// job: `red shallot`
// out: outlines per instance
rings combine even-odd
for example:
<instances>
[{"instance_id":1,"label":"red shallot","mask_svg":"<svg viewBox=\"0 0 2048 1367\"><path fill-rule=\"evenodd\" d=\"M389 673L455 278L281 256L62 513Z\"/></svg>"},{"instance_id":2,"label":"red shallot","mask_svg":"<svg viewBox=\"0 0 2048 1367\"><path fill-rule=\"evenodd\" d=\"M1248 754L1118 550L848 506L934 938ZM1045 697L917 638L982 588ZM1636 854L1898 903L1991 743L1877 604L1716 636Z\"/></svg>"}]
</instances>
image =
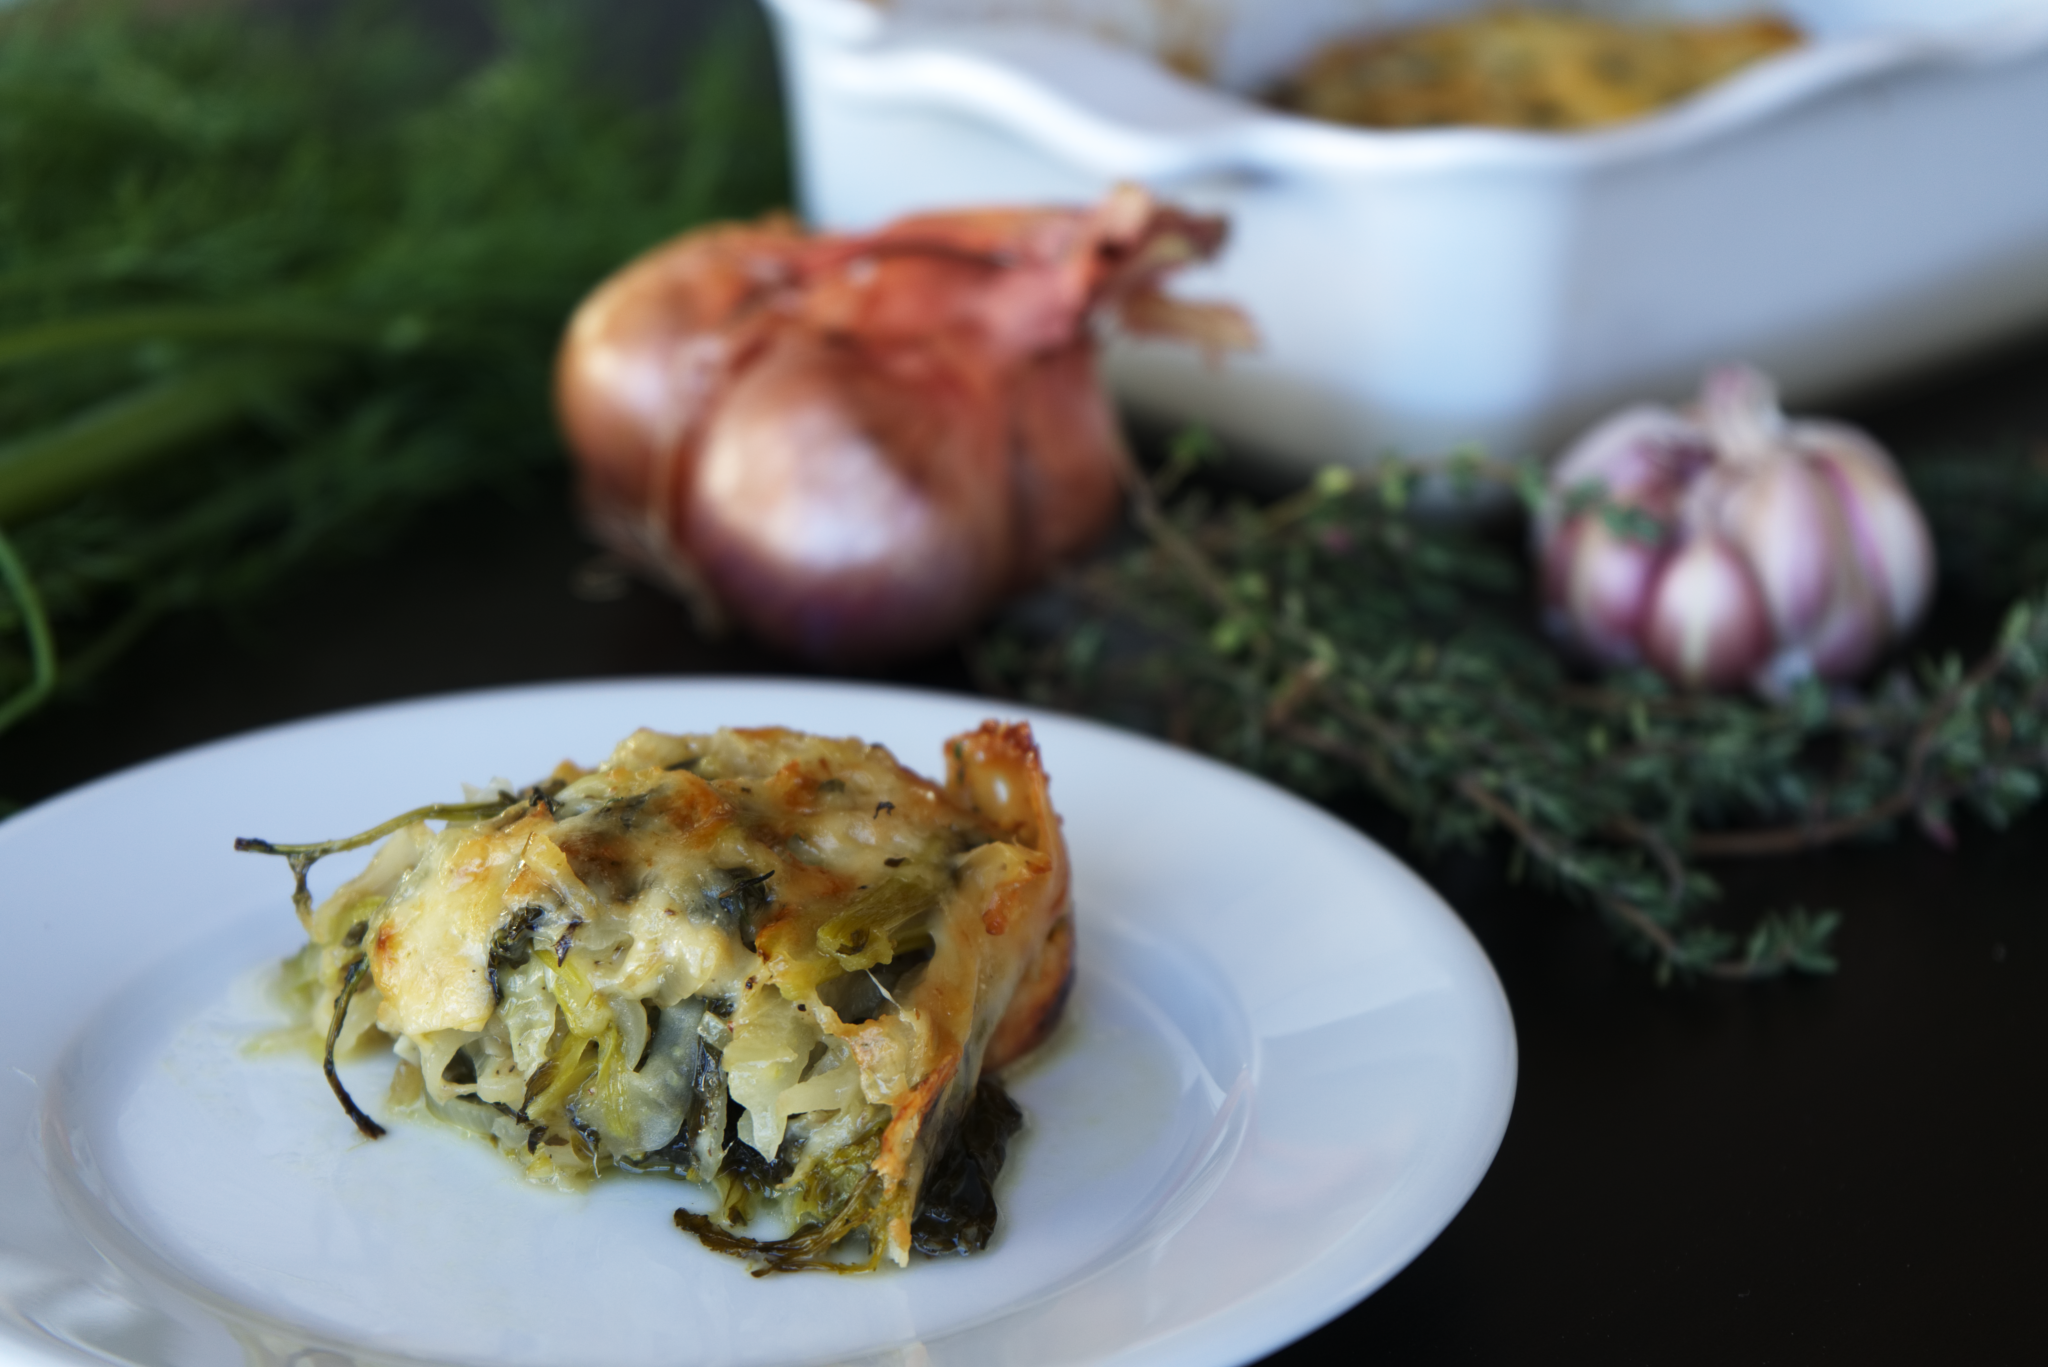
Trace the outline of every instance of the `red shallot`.
<instances>
[{"instance_id":1,"label":"red shallot","mask_svg":"<svg viewBox=\"0 0 2048 1367\"><path fill-rule=\"evenodd\" d=\"M1769 378L1744 366L1711 373L1689 413L1645 405L1611 416L1579 439L1554 468L1535 532L1551 626L1601 664L1645 663L1684 686L1723 688L1747 684L1769 695L1801 679L1847 680L1917 622L1931 595L1935 565L1932 539L1916 504L1890 459L1867 435L1837 423L1785 418Z\"/></svg>"},{"instance_id":2,"label":"red shallot","mask_svg":"<svg viewBox=\"0 0 2048 1367\"><path fill-rule=\"evenodd\" d=\"M1088 548L1114 521L1129 466L1114 413L1096 378L1094 319L1107 315L1131 333L1185 339L1213 353L1252 345L1251 326L1236 308L1168 299L1160 284L1174 269L1212 257L1224 241L1224 221L1181 211L1125 186L1092 209L996 209L912 216L862 236L807 236L783 218L703 229L656 248L598 287L572 319L557 365L557 408L580 467L585 516L604 543L686 595L708 621L730 617L766 639L819 660L866 661L931 647L955 635L995 602Z\"/></svg>"}]
</instances>

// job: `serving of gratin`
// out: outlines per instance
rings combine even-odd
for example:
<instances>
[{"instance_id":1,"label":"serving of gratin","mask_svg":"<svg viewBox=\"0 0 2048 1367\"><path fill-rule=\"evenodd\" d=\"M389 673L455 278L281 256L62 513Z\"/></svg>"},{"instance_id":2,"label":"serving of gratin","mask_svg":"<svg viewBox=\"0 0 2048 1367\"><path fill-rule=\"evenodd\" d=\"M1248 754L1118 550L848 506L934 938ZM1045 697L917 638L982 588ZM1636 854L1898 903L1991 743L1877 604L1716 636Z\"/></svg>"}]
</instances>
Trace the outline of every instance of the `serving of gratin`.
<instances>
[{"instance_id":1,"label":"serving of gratin","mask_svg":"<svg viewBox=\"0 0 2048 1367\"><path fill-rule=\"evenodd\" d=\"M993 1179L1019 1115L988 1074L1036 1046L1056 1022L1073 976L1068 859L1030 728L991 722L947 742L945 783L919 778L880 746L771 728L679 736L638 730L592 770L565 763L540 786L407 813L356 837L302 846L243 839L237 847L286 856L296 876L295 904L311 941L286 969L324 1046L330 1085L364 1135L385 1132L342 1086L334 1056L387 1043L398 1058L389 1102L478 1134L543 1184L576 1185L617 1170L664 1173L699 1185L709 1209L677 1209L676 1222L712 1247L774 1270L860 1268L982 1248L994 1224ZM315 907L305 877L314 859L384 840L366 868Z\"/></svg>"}]
</instances>

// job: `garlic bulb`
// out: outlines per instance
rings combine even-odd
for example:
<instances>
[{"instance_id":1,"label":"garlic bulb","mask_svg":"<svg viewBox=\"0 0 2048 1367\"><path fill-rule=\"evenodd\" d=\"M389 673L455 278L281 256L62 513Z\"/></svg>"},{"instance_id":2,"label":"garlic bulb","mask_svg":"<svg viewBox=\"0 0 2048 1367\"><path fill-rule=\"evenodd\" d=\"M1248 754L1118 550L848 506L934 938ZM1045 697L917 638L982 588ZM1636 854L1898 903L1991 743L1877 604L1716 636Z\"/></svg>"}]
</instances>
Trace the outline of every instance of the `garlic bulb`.
<instances>
[{"instance_id":1,"label":"garlic bulb","mask_svg":"<svg viewBox=\"0 0 2048 1367\"><path fill-rule=\"evenodd\" d=\"M1645 663L1681 685L1720 689L1745 684L1775 695L1804 677L1845 680L1863 669L1919 619L1932 593L1935 553L1925 521L1889 457L1868 436L1840 424L1785 418L1769 378L1745 366L1711 373L1690 411L1640 406L1611 416L1581 437L1555 465L1535 530L1547 618L1553 630L1605 665Z\"/></svg>"}]
</instances>

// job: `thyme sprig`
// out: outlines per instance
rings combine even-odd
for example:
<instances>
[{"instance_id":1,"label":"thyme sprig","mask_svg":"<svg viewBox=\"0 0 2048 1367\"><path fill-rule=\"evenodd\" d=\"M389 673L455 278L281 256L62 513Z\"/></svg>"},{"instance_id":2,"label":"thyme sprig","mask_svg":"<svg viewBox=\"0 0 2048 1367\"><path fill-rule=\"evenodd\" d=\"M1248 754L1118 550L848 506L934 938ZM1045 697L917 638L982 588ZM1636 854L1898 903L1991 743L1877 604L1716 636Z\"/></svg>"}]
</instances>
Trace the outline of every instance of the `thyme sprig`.
<instances>
[{"instance_id":1,"label":"thyme sprig","mask_svg":"<svg viewBox=\"0 0 2048 1367\"><path fill-rule=\"evenodd\" d=\"M1666 976L1748 979L1834 969L1830 941L1840 915L1795 908L1765 914L1741 937L1706 916L1719 892L1706 864L1882 836L1907 820L1947 844L1959 809L2001 826L2039 798L2048 768L2048 598L2038 593L2012 606L1994 646L1971 667L1947 657L1895 668L1861 693L1804 685L1781 702L1675 692L1647 670L1596 680L1576 674L1540 632L1525 551L1517 536L1432 514L1443 494L1526 487L1527 471L1466 456L1435 466L1388 460L1369 475L1331 470L1300 494L1265 507L1177 489L1202 455L1186 442L1134 502L1139 545L1090 565L1016 611L973 650L989 687L1154 731L1324 797L1362 786L1407 816L1421 847L1471 846L1504 836L1516 866L1595 910Z\"/></svg>"}]
</instances>

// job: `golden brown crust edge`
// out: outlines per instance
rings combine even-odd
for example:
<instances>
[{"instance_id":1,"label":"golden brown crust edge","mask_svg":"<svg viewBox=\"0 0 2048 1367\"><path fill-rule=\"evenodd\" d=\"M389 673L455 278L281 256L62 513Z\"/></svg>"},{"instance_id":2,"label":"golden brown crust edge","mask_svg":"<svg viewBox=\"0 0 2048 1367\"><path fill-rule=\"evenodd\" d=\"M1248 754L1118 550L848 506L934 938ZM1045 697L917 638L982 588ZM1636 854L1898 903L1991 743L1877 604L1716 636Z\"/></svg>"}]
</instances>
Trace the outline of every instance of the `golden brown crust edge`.
<instances>
[{"instance_id":1,"label":"golden brown crust edge","mask_svg":"<svg viewBox=\"0 0 2048 1367\"><path fill-rule=\"evenodd\" d=\"M1056 1027L1072 989L1075 967L1075 944L1071 914L1062 914L1052 925L985 1049L982 1064L984 1071L1000 1070L1033 1050L1047 1038Z\"/></svg>"},{"instance_id":2,"label":"golden brown crust edge","mask_svg":"<svg viewBox=\"0 0 2048 1367\"><path fill-rule=\"evenodd\" d=\"M1038 750L1028 724L991 722L947 741L947 792L952 801L975 810L999 828L1005 839L1045 860L1043 873L1022 887L1012 886L983 906L979 915L986 935L1018 937L1033 949L990 957L996 972L984 972L978 989L990 999L989 1024L967 1039L957 1066L941 1066L901 1103L885 1133L876 1167L894 1193L914 1193L940 1147L947 1141L982 1071L1015 1060L1050 1033L1065 1002L1073 970L1068 858ZM911 1209L900 1196L885 1219L887 1255L899 1265L908 1259Z\"/></svg>"},{"instance_id":3,"label":"golden brown crust edge","mask_svg":"<svg viewBox=\"0 0 2048 1367\"><path fill-rule=\"evenodd\" d=\"M1042 759L1028 723L989 722L948 742L948 795L1001 825L1011 840L1048 856L1052 863L1037 903L1019 926L990 926L991 933L1019 932L1033 936L1038 948L1028 958L984 1051L981 1069L1001 1069L1044 1041L1056 1024L1071 989L1075 960L1069 862L1059 818L1053 809Z\"/></svg>"}]
</instances>

